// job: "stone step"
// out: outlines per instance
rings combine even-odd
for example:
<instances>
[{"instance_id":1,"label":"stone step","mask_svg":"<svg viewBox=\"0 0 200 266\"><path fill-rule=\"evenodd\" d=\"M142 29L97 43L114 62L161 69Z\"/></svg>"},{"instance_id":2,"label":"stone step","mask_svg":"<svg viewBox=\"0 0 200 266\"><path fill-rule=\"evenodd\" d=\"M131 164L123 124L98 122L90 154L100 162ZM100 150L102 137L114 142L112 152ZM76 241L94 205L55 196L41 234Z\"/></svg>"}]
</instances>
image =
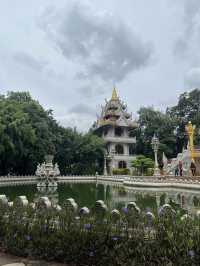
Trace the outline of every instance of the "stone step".
<instances>
[{"instance_id":1,"label":"stone step","mask_svg":"<svg viewBox=\"0 0 200 266\"><path fill-rule=\"evenodd\" d=\"M5 264L2 266L25 266L25 264L23 263L14 263L10 264Z\"/></svg>"}]
</instances>

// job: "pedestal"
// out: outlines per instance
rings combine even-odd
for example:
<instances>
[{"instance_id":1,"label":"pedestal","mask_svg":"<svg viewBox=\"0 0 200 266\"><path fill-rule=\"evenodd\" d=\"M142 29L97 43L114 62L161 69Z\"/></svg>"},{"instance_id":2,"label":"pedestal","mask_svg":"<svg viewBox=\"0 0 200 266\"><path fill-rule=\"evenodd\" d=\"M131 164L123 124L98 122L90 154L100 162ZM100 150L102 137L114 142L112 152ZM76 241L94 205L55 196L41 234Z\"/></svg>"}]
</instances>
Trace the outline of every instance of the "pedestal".
<instances>
[{"instance_id":1,"label":"pedestal","mask_svg":"<svg viewBox=\"0 0 200 266\"><path fill-rule=\"evenodd\" d=\"M153 176L160 176L160 170L157 166L155 169L154 167L154 172Z\"/></svg>"}]
</instances>

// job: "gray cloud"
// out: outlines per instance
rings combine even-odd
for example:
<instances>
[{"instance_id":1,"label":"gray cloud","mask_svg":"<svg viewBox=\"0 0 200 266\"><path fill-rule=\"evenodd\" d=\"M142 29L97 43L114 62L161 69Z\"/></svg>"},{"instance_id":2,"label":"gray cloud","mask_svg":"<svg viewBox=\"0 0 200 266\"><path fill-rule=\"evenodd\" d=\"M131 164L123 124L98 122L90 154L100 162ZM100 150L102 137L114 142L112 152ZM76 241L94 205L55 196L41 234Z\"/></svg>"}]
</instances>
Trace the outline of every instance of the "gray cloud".
<instances>
[{"instance_id":1,"label":"gray cloud","mask_svg":"<svg viewBox=\"0 0 200 266\"><path fill-rule=\"evenodd\" d=\"M99 82L100 84L101 85L95 84L97 83L91 81L90 84L80 86L76 88L76 90L80 95L81 96L82 96L87 99L89 99L93 97L96 97L105 93L107 86L102 82L103 83Z\"/></svg>"},{"instance_id":2,"label":"gray cloud","mask_svg":"<svg viewBox=\"0 0 200 266\"><path fill-rule=\"evenodd\" d=\"M82 96L87 98L91 98L93 95L93 87L90 85L84 85L86 86L81 86L76 89L77 92Z\"/></svg>"},{"instance_id":3,"label":"gray cloud","mask_svg":"<svg viewBox=\"0 0 200 266\"><path fill-rule=\"evenodd\" d=\"M188 55L188 52L190 55L191 45L192 45L198 40L199 43L200 41L200 33L199 35L200 29L200 25L199 21L200 17L200 1L198 0L179 0L179 4L184 7L183 8L183 18L184 26L178 39L175 43L174 50L175 54L179 56L184 56L184 57Z\"/></svg>"},{"instance_id":4,"label":"gray cloud","mask_svg":"<svg viewBox=\"0 0 200 266\"><path fill-rule=\"evenodd\" d=\"M39 23L40 25L57 47L60 49L67 60L72 60L79 63L82 67L82 71L78 73L78 78L87 79L89 75L99 77L103 80L112 81L122 81L127 75L133 71L144 67L148 64L152 54L152 44L143 42L138 35L133 32L129 27L117 18L106 12L98 12L90 5L84 5L76 2L62 10L56 10L52 8L48 8L40 18Z\"/></svg>"},{"instance_id":5,"label":"gray cloud","mask_svg":"<svg viewBox=\"0 0 200 266\"><path fill-rule=\"evenodd\" d=\"M186 85L189 89L194 88L200 88L200 68L193 68L189 70L186 75L185 80Z\"/></svg>"},{"instance_id":6,"label":"gray cloud","mask_svg":"<svg viewBox=\"0 0 200 266\"><path fill-rule=\"evenodd\" d=\"M95 110L89 106L85 104L81 103L80 103L76 105L71 108L70 108L69 112L74 114L85 115L94 116L95 114Z\"/></svg>"},{"instance_id":7,"label":"gray cloud","mask_svg":"<svg viewBox=\"0 0 200 266\"><path fill-rule=\"evenodd\" d=\"M38 100L44 107L55 111L55 116L62 125L77 127L81 130L88 130L95 118L95 114L99 113L97 106L104 103L104 98L110 98L113 83L115 83L119 94L127 103L130 111L136 112L141 106L164 106L169 104L161 99L168 99L171 95L175 100L181 92L185 90L187 86L197 86L198 77L190 70L185 78L186 70L200 67L199 42L198 37L198 12L194 11L200 1L184 0L165 1L129 0L125 1L119 0L90 0L94 6L83 7L88 0L45 0L41 1L31 0L21 0L19 6L18 1L7 0L1 1L0 16L0 24L5 26L0 30L0 94L9 90L25 90L29 89L33 97ZM187 51L186 61L176 60L171 52L172 45L176 42L178 38L183 40L179 42L182 52ZM93 115L78 113L69 112L70 108L74 108L78 103L83 103L94 109ZM151 44L142 42L146 40L154 40L156 52L156 63L151 61L152 51ZM13 51L21 51L27 55L13 57ZM186 5L194 6L191 11L187 10ZM56 6L52 8L47 8L52 2ZM191 30L186 31L187 25L192 25ZM82 5L75 5L74 1L82 2ZM44 58L48 63L42 67ZM41 15L41 8L47 10ZM149 63L154 67L144 67ZM139 32L139 37L134 33ZM141 71L135 71L141 67ZM109 12L113 12L113 17Z\"/></svg>"},{"instance_id":8,"label":"gray cloud","mask_svg":"<svg viewBox=\"0 0 200 266\"><path fill-rule=\"evenodd\" d=\"M21 52L16 52L13 57L15 61L16 61L21 64L27 67L28 65L28 67L33 69L37 71L40 71L46 66L47 62L43 61L44 60L34 58L33 56L28 54L29 53Z\"/></svg>"}]
</instances>

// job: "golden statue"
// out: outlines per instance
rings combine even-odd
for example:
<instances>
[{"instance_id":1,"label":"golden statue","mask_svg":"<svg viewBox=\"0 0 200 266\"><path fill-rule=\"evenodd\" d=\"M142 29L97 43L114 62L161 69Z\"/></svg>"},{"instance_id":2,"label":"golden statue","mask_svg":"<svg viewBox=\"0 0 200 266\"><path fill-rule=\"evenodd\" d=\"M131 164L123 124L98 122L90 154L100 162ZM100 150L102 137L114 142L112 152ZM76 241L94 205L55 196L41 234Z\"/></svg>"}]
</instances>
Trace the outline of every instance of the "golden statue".
<instances>
[{"instance_id":1,"label":"golden statue","mask_svg":"<svg viewBox=\"0 0 200 266\"><path fill-rule=\"evenodd\" d=\"M190 120L187 126L186 125L186 130L188 134L189 138L189 148L191 152L191 158L194 160L195 155L194 152L195 154L194 149L194 138L195 128L196 128L194 124L193 126Z\"/></svg>"}]
</instances>

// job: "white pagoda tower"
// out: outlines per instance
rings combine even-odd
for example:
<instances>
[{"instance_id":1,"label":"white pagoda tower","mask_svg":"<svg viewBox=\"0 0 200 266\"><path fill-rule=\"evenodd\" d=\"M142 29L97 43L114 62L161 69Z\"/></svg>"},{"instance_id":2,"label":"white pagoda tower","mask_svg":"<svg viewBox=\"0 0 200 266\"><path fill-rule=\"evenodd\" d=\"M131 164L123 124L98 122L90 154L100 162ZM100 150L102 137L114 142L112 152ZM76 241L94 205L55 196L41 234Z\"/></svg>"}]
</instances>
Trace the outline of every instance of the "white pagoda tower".
<instances>
[{"instance_id":1,"label":"white pagoda tower","mask_svg":"<svg viewBox=\"0 0 200 266\"><path fill-rule=\"evenodd\" d=\"M123 103L118 96L115 87L112 92L112 96L110 100L106 102L105 106L102 106L102 111L100 116L96 123L95 128L95 132L105 140L106 146L106 151L104 161L104 175L111 174L113 173L113 169L131 168L131 163L135 158L135 153L136 139L134 130L137 128L137 123L132 120L132 114L128 113L126 104Z\"/></svg>"}]
</instances>

